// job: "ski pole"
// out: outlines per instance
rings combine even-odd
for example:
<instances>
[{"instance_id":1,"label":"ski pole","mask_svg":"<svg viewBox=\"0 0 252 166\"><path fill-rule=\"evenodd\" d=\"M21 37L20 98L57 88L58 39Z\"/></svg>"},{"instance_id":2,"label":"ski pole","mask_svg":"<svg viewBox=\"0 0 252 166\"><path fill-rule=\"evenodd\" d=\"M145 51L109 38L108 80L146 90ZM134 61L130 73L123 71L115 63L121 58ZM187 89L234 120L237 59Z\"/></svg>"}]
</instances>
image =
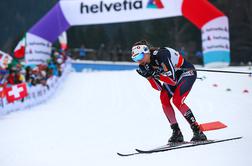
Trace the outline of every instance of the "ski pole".
<instances>
[{"instance_id":1,"label":"ski pole","mask_svg":"<svg viewBox=\"0 0 252 166\"><path fill-rule=\"evenodd\" d=\"M206 79L206 77L204 76L202 77L198 77L196 78L202 81Z\"/></svg>"},{"instance_id":2,"label":"ski pole","mask_svg":"<svg viewBox=\"0 0 252 166\"><path fill-rule=\"evenodd\" d=\"M221 70L217 70L203 69L199 69L185 68L177 68L177 70L188 71L192 70L193 71L198 71L209 72L213 72L226 73L241 74L245 74L252 75L252 72L247 72L237 71L233 71Z\"/></svg>"}]
</instances>

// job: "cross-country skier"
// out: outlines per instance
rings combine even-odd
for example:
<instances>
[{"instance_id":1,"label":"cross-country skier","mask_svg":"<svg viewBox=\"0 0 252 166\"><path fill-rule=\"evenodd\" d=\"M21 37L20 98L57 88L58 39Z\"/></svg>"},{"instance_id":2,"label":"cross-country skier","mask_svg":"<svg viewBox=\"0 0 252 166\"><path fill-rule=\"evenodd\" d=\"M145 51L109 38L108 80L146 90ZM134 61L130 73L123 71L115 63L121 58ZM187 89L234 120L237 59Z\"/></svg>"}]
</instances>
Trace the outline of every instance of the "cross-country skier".
<instances>
[{"instance_id":1,"label":"cross-country skier","mask_svg":"<svg viewBox=\"0 0 252 166\"><path fill-rule=\"evenodd\" d=\"M146 78L154 89L161 91L160 96L161 101L163 110L170 123L171 127L173 131L172 135L169 139L168 142L172 143L177 142L183 142L184 140L183 136L176 119L175 115L174 110L171 104L171 97L173 103L182 114L190 125L193 132L193 136L191 141L200 141L207 140L207 138L200 128L191 110L184 102L185 99L189 93L196 79L197 75L196 70L180 70L184 68L194 69L194 66L185 60L178 52L173 49L168 47L158 48L150 48L148 41L143 40L134 44L132 48L132 55L131 57L133 61L138 62L139 66L137 72L142 76Z\"/></svg>"}]
</instances>

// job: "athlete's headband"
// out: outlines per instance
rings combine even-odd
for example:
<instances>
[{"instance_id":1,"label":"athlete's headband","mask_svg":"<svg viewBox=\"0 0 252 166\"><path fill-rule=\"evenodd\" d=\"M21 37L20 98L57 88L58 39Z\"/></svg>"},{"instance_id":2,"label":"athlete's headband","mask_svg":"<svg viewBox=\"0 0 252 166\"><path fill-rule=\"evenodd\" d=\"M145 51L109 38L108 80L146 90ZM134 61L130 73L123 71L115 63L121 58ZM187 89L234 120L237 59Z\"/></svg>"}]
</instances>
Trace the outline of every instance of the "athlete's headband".
<instances>
[{"instance_id":1,"label":"athlete's headband","mask_svg":"<svg viewBox=\"0 0 252 166\"><path fill-rule=\"evenodd\" d=\"M150 53L149 48L145 45L135 45L137 46L133 46L132 49L132 57L131 55L132 60L136 62L143 59L144 58L144 54L146 53Z\"/></svg>"}]
</instances>

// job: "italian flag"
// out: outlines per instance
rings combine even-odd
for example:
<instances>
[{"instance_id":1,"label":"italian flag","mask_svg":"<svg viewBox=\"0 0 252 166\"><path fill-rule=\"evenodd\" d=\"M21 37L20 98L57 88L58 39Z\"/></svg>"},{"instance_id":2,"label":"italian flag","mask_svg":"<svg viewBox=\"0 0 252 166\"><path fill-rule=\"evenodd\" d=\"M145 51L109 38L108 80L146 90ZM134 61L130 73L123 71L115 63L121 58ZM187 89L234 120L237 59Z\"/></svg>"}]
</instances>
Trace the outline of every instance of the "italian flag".
<instances>
[{"instance_id":1,"label":"italian flag","mask_svg":"<svg viewBox=\"0 0 252 166\"><path fill-rule=\"evenodd\" d=\"M14 57L20 59L20 58L24 58L25 54L25 38L24 38L20 41L19 42L15 49L14 50Z\"/></svg>"},{"instance_id":2,"label":"italian flag","mask_svg":"<svg viewBox=\"0 0 252 166\"><path fill-rule=\"evenodd\" d=\"M64 32L58 37L60 45L60 46L62 50L66 50L68 46L67 41L67 34L68 33Z\"/></svg>"}]
</instances>

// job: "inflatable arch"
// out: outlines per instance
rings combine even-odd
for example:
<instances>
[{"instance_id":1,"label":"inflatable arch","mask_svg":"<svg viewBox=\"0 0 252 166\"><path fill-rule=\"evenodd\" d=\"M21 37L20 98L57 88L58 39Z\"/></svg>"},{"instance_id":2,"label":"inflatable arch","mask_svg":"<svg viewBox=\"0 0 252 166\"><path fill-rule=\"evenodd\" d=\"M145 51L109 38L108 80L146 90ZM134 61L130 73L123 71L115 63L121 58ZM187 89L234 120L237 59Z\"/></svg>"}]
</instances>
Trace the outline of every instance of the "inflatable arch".
<instances>
[{"instance_id":1,"label":"inflatable arch","mask_svg":"<svg viewBox=\"0 0 252 166\"><path fill-rule=\"evenodd\" d=\"M204 64L207 66L225 66L230 64L230 50L229 35L228 18L211 4L206 0L61 0L40 20L29 30L26 36L27 45L26 50L26 62L29 64L33 64L44 63L49 56L51 49L51 44L57 40L59 36L71 26L81 25L100 24L125 22L164 18L178 16L183 16L197 26L202 31L202 45Z\"/></svg>"}]
</instances>

